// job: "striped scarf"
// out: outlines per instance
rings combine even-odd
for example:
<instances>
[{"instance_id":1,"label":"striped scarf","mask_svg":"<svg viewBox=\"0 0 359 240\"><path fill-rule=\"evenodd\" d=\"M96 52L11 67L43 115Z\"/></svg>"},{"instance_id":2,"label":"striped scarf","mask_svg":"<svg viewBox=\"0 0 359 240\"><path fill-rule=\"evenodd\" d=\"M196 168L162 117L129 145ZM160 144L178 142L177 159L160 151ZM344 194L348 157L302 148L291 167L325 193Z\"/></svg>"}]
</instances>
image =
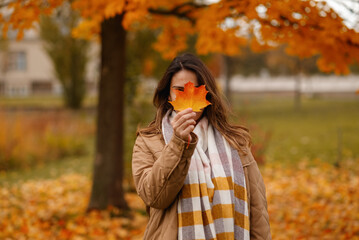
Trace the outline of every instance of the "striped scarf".
<instances>
[{"instance_id":1,"label":"striped scarf","mask_svg":"<svg viewBox=\"0 0 359 240\"><path fill-rule=\"evenodd\" d=\"M245 178L241 161L237 151L231 147L219 131L209 124L207 117L203 117L196 126L193 132L198 136L198 142L191 159L189 170L182 189L179 194L179 198L177 210L178 214L178 240L197 239L237 239L235 240L249 239L249 221L247 196ZM162 123L162 131L166 144L169 142L173 134L173 129L170 122L177 113L169 111L164 117Z\"/></svg>"}]
</instances>

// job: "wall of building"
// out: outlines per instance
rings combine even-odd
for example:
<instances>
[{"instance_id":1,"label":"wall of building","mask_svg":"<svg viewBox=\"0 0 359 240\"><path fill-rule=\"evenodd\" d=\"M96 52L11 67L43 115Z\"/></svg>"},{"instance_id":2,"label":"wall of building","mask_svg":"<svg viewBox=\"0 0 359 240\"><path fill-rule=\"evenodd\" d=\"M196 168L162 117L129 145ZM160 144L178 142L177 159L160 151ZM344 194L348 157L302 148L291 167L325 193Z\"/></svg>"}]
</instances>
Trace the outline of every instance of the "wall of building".
<instances>
[{"instance_id":1,"label":"wall of building","mask_svg":"<svg viewBox=\"0 0 359 240\"><path fill-rule=\"evenodd\" d=\"M0 51L0 95L11 97L27 96L43 94L50 95L60 95L62 92L62 88L60 82L56 79L51 61L44 49L43 45L36 33L33 31L26 34L24 39L20 41L12 39L7 40L5 46ZM97 92L97 87L99 67L99 49L98 44L93 43L90 48L89 54L90 60L87 67L86 78L88 89L88 95L95 95ZM16 64L20 66L14 68L14 55L22 55L22 57L18 57ZM25 67L23 66L22 61L23 55L25 59Z\"/></svg>"}]
</instances>

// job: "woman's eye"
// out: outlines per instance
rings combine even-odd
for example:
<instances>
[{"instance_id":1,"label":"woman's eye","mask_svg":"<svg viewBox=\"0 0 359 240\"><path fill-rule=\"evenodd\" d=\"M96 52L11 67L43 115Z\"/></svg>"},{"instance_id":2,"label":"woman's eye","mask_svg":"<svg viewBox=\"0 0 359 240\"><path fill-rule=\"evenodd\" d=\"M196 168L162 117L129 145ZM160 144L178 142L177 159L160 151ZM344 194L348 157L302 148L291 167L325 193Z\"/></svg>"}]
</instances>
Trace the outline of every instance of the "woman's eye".
<instances>
[{"instance_id":1,"label":"woman's eye","mask_svg":"<svg viewBox=\"0 0 359 240\"><path fill-rule=\"evenodd\" d=\"M175 90L180 91L182 91L183 93L184 89L185 88L175 88Z\"/></svg>"}]
</instances>

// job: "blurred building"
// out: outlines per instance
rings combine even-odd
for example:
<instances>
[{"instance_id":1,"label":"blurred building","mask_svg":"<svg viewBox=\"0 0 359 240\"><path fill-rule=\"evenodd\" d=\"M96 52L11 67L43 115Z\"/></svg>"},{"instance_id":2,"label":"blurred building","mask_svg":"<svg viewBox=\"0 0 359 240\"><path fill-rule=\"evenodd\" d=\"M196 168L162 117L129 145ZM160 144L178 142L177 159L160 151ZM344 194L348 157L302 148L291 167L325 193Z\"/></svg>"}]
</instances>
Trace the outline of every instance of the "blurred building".
<instances>
[{"instance_id":1,"label":"blurred building","mask_svg":"<svg viewBox=\"0 0 359 240\"><path fill-rule=\"evenodd\" d=\"M357 75L340 76L336 75L329 75L293 76L271 76L263 71L259 76L245 76L236 75L231 78L230 85L230 89L235 92L248 93L292 93L298 91L302 93L310 95L321 94L342 94L347 95L349 94L354 95L359 88L359 76ZM223 79L221 79L220 83L225 84Z\"/></svg>"},{"instance_id":2,"label":"blurred building","mask_svg":"<svg viewBox=\"0 0 359 240\"><path fill-rule=\"evenodd\" d=\"M62 87L61 84L55 76L51 60L48 56L44 48L41 40L36 31L27 31L22 41L15 41L15 33L10 32L7 40L4 40L1 45L0 52L0 96L16 96L16 97L36 95L61 95L62 91ZM93 43L90 48L89 56L90 60L87 67L86 75L87 95L95 95L97 92L97 85L99 73L99 48L97 44Z\"/></svg>"}]
</instances>

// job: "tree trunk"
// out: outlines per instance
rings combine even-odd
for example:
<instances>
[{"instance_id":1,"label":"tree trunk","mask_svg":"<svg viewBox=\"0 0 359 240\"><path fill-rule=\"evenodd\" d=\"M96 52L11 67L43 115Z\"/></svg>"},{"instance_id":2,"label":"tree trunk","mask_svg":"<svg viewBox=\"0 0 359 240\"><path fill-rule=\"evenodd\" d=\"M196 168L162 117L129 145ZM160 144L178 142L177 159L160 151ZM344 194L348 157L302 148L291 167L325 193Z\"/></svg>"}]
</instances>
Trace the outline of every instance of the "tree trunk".
<instances>
[{"instance_id":1,"label":"tree trunk","mask_svg":"<svg viewBox=\"0 0 359 240\"><path fill-rule=\"evenodd\" d=\"M123 160L124 132L123 124L124 122L124 95L125 73L125 44L126 32L122 26L122 21L123 15L117 15L114 17L103 21L101 25L101 75L99 87L99 99L97 111L97 126L96 153L94 163L94 169L92 191L88 210L95 209L105 209L110 205L123 209L129 209L124 197L124 192L122 182L124 173L123 168L124 158Z\"/></svg>"}]
</instances>

